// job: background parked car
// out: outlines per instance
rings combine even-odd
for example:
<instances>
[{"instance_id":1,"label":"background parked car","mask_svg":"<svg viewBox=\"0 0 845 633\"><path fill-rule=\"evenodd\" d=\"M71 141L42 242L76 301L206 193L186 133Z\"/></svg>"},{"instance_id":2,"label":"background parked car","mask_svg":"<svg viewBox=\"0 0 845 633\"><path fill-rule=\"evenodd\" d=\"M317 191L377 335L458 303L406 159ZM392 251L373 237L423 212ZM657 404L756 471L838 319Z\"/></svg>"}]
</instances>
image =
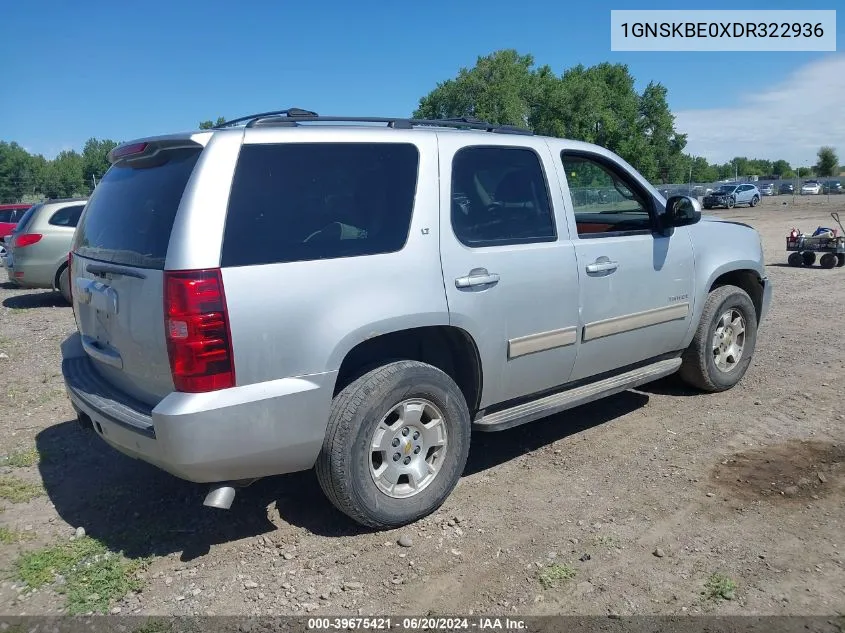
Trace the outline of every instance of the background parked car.
<instances>
[{"instance_id":1,"label":"background parked car","mask_svg":"<svg viewBox=\"0 0 845 633\"><path fill-rule=\"evenodd\" d=\"M800 191L801 195L815 195L820 194L822 190L822 186L818 181L812 180L808 180L802 184Z\"/></svg>"},{"instance_id":2,"label":"background parked car","mask_svg":"<svg viewBox=\"0 0 845 633\"><path fill-rule=\"evenodd\" d=\"M779 194L794 194L794 185L791 183L782 183L779 188Z\"/></svg>"},{"instance_id":3,"label":"background parked car","mask_svg":"<svg viewBox=\"0 0 845 633\"><path fill-rule=\"evenodd\" d=\"M776 195L777 191L773 183L767 183L760 186L759 190L762 196L772 196Z\"/></svg>"},{"instance_id":4,"label":"background parked car","mask_svg":"<svg viewBox=\"0 0 845 633\"><path fill-rule=\"evenodd\" d=\"M843 193L843 188L841 182L837 180L833 180L827 181L822 185L822 192L825 194L839 194Z\"/></svg>"},{"instance_id":5,"label":"background parked car","mask_svg":"<svg viewBox=\"0 0 845 633\"><path fill-rule=\"evenodd\" d=\"M47 200L34 206L26 212L7 241L8 253L4 263L8 271L9 280L20 287L58 289L66 300L70 303L70 285L67 270L67 262L74 231L87 200L83 198L77 199Z\"/></svg>"},{"instance_id":6,"label":"background parked car","mask_svg":"<svg viewBox=\"0 0 845 633\"><path fill-rule=\"evenodd\" d=\"M10 235L19 221L24 215L27 210L33 205L30 204L4 204L0 206L0 258L4 258L6 254L4 238Z\"/></svg>"},{"instance_id":7,"label":"background parked car","mask_svg":"<svg viewBox=\"0 0 845 633\"><path fill-rule=\"evenodd\" d=\"M703 199L703 205L705 209L710 209L721 206L727 208L732 208L737 205L746 204L752 207L756 206L759 202L761 198L760 192L755 185L747 184L726 184L721 186Z\"/></svg>"}]
</instances>

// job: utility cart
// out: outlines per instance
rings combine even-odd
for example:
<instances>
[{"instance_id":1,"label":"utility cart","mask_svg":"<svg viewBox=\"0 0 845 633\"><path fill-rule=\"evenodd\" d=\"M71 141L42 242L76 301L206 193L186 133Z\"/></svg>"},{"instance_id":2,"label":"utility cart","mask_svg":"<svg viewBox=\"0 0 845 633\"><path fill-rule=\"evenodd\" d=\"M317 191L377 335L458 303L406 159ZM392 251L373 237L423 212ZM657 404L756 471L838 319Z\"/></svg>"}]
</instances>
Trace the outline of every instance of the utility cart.
<instances>
[{"instance_id":1,"label":"utility cart","mask_svg":"<svg viewBox=\"0 0 845 633\"><path fill-rule=\"evenodd\" d=\"M789 265L797 267L805 266L810 267L816 262L816 253L821 253L819 263L822 268L845 267L845 231L838 214L834 212L830 215L839 226L841 234L834 229L818 228L813 235L805 235L794 228L786 240L786 250L790 252L788 259Z\"/></svg>"}]
</instances>

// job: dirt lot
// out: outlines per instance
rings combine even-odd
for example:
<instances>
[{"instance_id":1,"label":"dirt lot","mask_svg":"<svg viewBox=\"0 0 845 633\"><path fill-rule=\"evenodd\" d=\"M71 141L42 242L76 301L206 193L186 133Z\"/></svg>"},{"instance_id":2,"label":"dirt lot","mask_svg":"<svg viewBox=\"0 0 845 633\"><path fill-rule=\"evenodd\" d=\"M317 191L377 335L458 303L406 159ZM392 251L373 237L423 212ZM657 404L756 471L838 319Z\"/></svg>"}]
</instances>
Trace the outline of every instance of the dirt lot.
<instances>
[{"instance_id":1,"label":"dirt lot","mask_svg":"<svg viewBox=\"0 0 845 633\"><path fill-rule=\"evenodd\" d=\"M475 437L466 474L438 514L402 531L372 533L358 529L324 501L312 472L265 480L240 493L231 512L202 508L203 490L120 455L75 425L59 374L59 343L73 328L72 313L54 293L0 288L0 455L7 454L0 477L0 613L15 615L103 610L131 614L427 614L659 614L706 613L842 615L845 608L845 269L786 268L784 237L793 225L808 231L830 223L829 211L845 212L845 195L829 203L821 196L815 199L770 198L756 209L737 209L722 215L755 225L764 237L769 275L775 285L773 307L759 335L756 357L744 381L732 391L715 395L696 395L671 379L508 432ZM410 548L397 545L403 534L412 540Z\"/></svg>"}]
</instances>

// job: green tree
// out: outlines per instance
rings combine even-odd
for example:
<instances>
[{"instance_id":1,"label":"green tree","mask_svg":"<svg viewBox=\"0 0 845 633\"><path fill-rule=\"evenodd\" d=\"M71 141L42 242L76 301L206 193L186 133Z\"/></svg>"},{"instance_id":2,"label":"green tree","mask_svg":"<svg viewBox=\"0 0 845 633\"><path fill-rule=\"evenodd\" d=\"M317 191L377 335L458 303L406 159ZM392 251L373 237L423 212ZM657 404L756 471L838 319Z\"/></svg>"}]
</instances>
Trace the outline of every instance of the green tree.
<instances>
[{"instance_id":1,"label":"green tree","mask_svg":"<svg viewBox=\"0 0 845 633\"><path fill-rule=\"evenodd\" d=\"M221 124L225 123L226 119L220 115L215 121L207 120L199 122L199 129L204 130L210 129Z\"/></svg>"},{"instance_id":2,"label":"green tree","mask_svg":"<svg viewBox=\"0 0 845 633\"><path fill-rule=\"evenodd\" d=\"M88 189L83 179L83 160L81 155L74 151L62 151L54 160L48 162L44 171L44 176L42 182L42 193L49 198L55 198L70 197L85 194Z\"/></svg>"},{"instance_id":3,"label":"green tree","mask_svg":"<svg viewBox=\"0 0 845 633\"><path fill-rule=\"evenodd\" d=\"M817 153L818 161L815 167L816 172L819 176L826 177L837 175L838 169L838 157L834 148L829 146L822 146Z\"/></svg>"},{"instance_id":4,"label":"green tree","mask_svg":"<svg viewBox=\"0 0 845 633\"><path fill-rule=\"evenodd\" d=\"M117 146L117 142L109 139L99 140L95 138L90 138L85 144L82 153L82 177L85 186L89 191L93 189L94 184L94 180L99 181L108 169L110 165L108 158L108 154L113 148Z\"/></svg>"},{"instance_id":5,"label":"green tree","mask_svg":"<svg viewBox=\"0 0 845 633\"><path fill-rule=\"evenodd\" d=\"M19 202L25 195L33 193L37 184L37 161L22 147L15 142L9 143L0 140L0 202Z\"/></svg>"},{"instance_id":6,"label":"green tree","mask_svg":"<svg viewBox=\"0 0 845 633\"><path fill-rule=\"evenodd\" d=\"M471 69L461 68L456 78L438 83L434 90L422 98L413 116L417 118L435 119L461 117L473 117L500 125L528 125L537 82L532 67L535 61L531 55L520 55L517 51L510 49L495 52L487 56L478 58L475 66Z\"/></svg>"},{"instance_id":7,"label":"green tree","mask_svg":"<svg viewBox=\"0 0 845 633\"><path fill-rule=\"evenodd\" d=\"M806 167L799 167L797 171L797 172L799 178L804 178L809 176L813 174L812 168Z\"/></svg>"},{"instance_id":8,"label":"green tree","mask_svg":"<svg viewBox=\"0 0 845 633\"><path fill-rule=\"evenodd\" d=\"M787 174L792 172L792 169L790 165L787 161L781 159L776 161L772 165L771 174L779 176L783 178L788 177Z\"/></svg>"}]
</instances>

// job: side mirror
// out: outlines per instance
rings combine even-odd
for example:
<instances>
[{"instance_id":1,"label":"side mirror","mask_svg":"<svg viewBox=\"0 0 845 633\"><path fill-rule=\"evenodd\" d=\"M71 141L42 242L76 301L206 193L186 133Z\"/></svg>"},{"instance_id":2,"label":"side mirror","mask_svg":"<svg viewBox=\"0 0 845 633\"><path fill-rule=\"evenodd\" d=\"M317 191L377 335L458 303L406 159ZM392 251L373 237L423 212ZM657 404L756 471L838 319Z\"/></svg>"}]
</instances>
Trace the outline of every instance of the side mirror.
<instances>
[{"instance_id":1,"label":"side mirror","mask_svg":"<svg viewBox=\"0 0 845 633\"><path fill-rule=\"evenodd\" d=\"M697 199L689 196L678 195L669 197L666 203L664 212L661 218L661 225L663 230L670 233L672 228L691 225L700 221L701 217L701 205Z\"/></svg>"}]
</instances>

